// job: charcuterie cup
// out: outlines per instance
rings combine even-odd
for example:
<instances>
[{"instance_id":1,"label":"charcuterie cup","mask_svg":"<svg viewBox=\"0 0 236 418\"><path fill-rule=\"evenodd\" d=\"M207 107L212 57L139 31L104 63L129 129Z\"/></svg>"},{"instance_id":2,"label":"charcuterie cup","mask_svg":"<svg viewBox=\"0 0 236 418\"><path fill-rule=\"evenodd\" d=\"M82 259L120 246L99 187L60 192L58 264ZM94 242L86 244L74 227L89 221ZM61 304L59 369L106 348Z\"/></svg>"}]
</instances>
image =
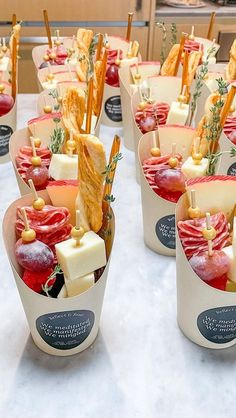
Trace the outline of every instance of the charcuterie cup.
<instances>
[{"instance_id":1,"label":"charcuterie cup","mask_svg":"<svg viewBox=\"0 0 236 418\"><path fill-rule=\"evenodd\" d=\"M150 151L153 146L153 132L149 132L142 136L139 142L138 149L138 154L140 170L140 180L142 204L143 224L144 241L149 248L158 253L164 255L171 256L175 256L175 208L176 204L161 197L154 192L146 179L142 166L143 161L151 157ZM158 130L159 135L160 149L163 156L171 153L172 149L172 143L176 143L177 152L181 153L184 161L189 155L192 142L196 130L188 127L167 125L165 126L160 126Z\"/></svg>"},{"instance_id":2,"label":"charcuterie cup","mask_svg":"<svg viewBox=\"0 0 236 418\"><path fill-rule=\"evenodd\" d=\"M116 127L122 127L122 111L121 106L120 87L115 87L106 83L105 84L104 89L103 106L101 119L101 123L107 126ZM130 60L126 59L126 56L129 49L129 42L121 37L113 36L109 36L108 40L110 47L108 50L108 63L109 61L109 51L122 51L123 57L127 61L122 63L121 62L121 66L125 65L126 66L133 64L141 60L140 56L129 59Z\"/></svg>"},{"instance_id":3,"label":"charcuterie cup","mask_svg":"<svg viewBox=\"0 0 236 418\"><path fill-rule=\"evenodd\" d=\"M56 88L57 83L62 82L69 82L69 81L73 84L78 81L77 75L76 71L75 66L70 65L70 67L67 66L69 65L53 65L55 66L51 66L51 74L53 74L54 78L53 80L49 81L48 82L47 77L49 74L49 68L43 68L39 70L37 75L38 79L39 91L46 90L51 90Z\"/></svg>"},{"instance_id":4,"label":"charcuterie cup","mask_svg":"<svg viewBox=\"0 0 236 418\"><path fill-rule=\"evenodd\" d=\"M119 70L120 92L121 99L123 126L124 145L130 150L134 151L133 127L132 120L132 113L130 104L131 102L131 97L137 89L138 84L134 84L135 80L135 76L137 71L137 66L134 64L130 66L121 67ZM139 81L140 86L148 77L158 75L160 70L160 62L143 61L138 63L138 73L140 77Z\"/></svg>"},{"instance_id":5,"label":"charcuterie cup","mask_svg":"<svg viewBox=\"0 0 236 418\"><path fill-rule=\"evenodd\" d=\"M40 138L42 142L41 149L47 147L50 141L50 134L51 136L55 127L55 123L52 119L56 116L55 112L54 114L48 114L36 119L31 120L28 124L29 128L25 128L18 130L11 136L9 145L9 149L10 157L15 173L19 189L22 196L30 192L30 188L24 181L18 172L16 164L16 158L21 147L26 146L30 146L30 136L33 135ZM61 127L60 121L57 126Z\"/></svg>"},{"instance_id":6,"label":"charcuterie cup","mask_svg":"<svg viewBox=\"0 0 236 418\"><path fill-rule=\"evenodd\" d=\"M151 93L151 99L155 102L161 103L165 103L171 105L172 101L176 100L180 93L181 87L181 78L175 77L158 76L156 77L149 77L148 82ZM140 96L139 92L135 92L131 99L131 105L132 115L133 129L134 149L135 155L136 179L139 184L140 178L138 158L138 147L139 141L142 136L143 135L136 122L135 117L138 106L140 102Z\"/></svg>"},{"instance_id":7,"label":"charcuterie cup","mask_svg":"<svg viewBox=\"0 0 236 418\"><path fill-rule=\"evenodd\" d=\"M236 334L236 293L232 292L224 291L211 287L198 277L191 267L185 254L179 236L178 231L176 231L176 257L177 279L177 311L178 323L180 328L187 338L199 345L207 348L220 349L229 347L235 344ZM229 217L235 205L236 185L236 178L229 176L217 176L213 177L205 177L198 180L188 187L188 193L194 188L196 195L196 204L200 208L202 213L210 212L212 214L222 211ZM179 200L176 207L176 224L180 221L188 219L189 198L186 192Z\"/></svg>"},{"instance_id":8,"label":"charcuterie cup","mask_svg":"<svg viewBox=\"0 0 236 418\"><path fill-rule=\"evenodd\" d=\"M12 135L16 128L17 108L17 97L16 99L13 106L9 112L4 115L0 117L0 163L4 163L10 160L9 149L9 143L11 135ZM3 93L11 95L11 86L9 83L5 82L1 82L1 84L3 84L5 88Z\"/></svg>"},{"instance_id":9,"label":"charcuterie cup","mask_svg":"<svg viewBox=\"0 0 236 418\"><path fill-rule=\"evenodd\" d=\"M54 299L39 294L30 289L23 281L20 276L22 272L16 260L14 251L16 239L15 232L15 228L16 210L18 206L30 205L32 202L32 195L27 195L12 203L10 207L6 211L3 222L3 236L8 256L16 283L28 322L32 337L36 345L43 351L49 354L59 356L67 356L79 353L91 345L94 341L98 332L101 312L109 267L110 253L105 270L97 282L85 292L75 297ZM45 190L38 193L45 200L46 204L50 204L50 200ZM114 231L114 215L111 227L111 238L113 243Z\"/></svg>"}]
</instances>

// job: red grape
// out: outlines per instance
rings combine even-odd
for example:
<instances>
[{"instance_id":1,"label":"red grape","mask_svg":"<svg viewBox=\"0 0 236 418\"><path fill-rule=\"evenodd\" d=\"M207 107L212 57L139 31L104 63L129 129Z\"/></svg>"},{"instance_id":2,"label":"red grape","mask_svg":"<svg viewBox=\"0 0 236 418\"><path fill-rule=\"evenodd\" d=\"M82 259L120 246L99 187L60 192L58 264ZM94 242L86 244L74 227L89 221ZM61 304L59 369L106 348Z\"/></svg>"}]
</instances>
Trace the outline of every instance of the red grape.
<instances>
[{"instance_id":1,"label":"red grape","mask_svg":"<svg viewBox=\"0 0 236 418\"><path fill-rule=\"evenodd\" d=\"M224 276L228 271L230 267L230 262L229 258L223 251L219 250L214 250L212 256L209 256L207 250L206 252L195 255L190 258L189 262L191 266L195 272L201 279L207 283L214 283L215 280L220 278L223 277L222 283L226 281ZM219 284L217 280L218 288Z\"/></svg>"},{"instance_id":2,"label":"red grape","mask_svg":"<svg viewBox=\"0 0 236 418\"><path fill-rule=\"evenodd\" d=\"M155 121L154 117L150 116L147 115L142 117L139 122L140 130L141 128L142 133L147 133L145 132L153 131L155 129L156 125L156 119Z\"/></svg>"},{"instance_id":3,"label":"red grape","mask_svg":"<svg viewBox=\"0 0 236 418\"><path fill-rule=\"evenodd\" d=\"M29 178L30 180L31 178L35 186L36 190L44 189L48 183L49 177L48 173L48 169L44 166L43 165L39 166L33 166L32 164L32 166L28 168L25 174L25 179L28 184L28 182Z\"/></svg>"},{"instance_id":4,"label":"red grape","mask_svg":"<svg viewBox=\"0 0 236 418\"><path fill-rule=\"evenodd\" d=\"M117 65L110 65L107 70L106 73L106 83L111 86L115 87L119 87L119 76L118 72L119 68Z\"/></svg>"},{"instance_id":5,"label":"red grape","mask_svg":"<svg viewBox=\"0 0 236 418\"><path fill-rule=\"evenodd\" d=\"M232 131L229 136L230 141L234 144L236 144L236 129Z\"/></svg>"},{"instance_id":6,"label":"red grape","mask_svg":"<svg viewBox=\"0 0 236 418\"><path fill-rule=\"evenodd\" d=\"M182 194L185 190L185 185L186 179L184 175L181 171L180 169L166 168L162 168L156 172L155 177L154 179L157 186L161 189L162 189L174 192L182 192Z\"/></svg>"},{"instance_id":7,"label":"red grape","mask_svg":"<svg viewBox=\"0 0 236 418\"><path fill-rule=\"evenodd\" d=\"M36 240L32 241L28 243L24 243L20 238L16 243L15 248L15 252L16 258L19 264L25 269L38 272L46 270L52 268L54 263L54 255L51 249L47 245L40 241Z\"/></svg>"},{"instance_id":8,"label":"red grape","mask_svg":"<svg viewBox=\"0 0 236 418\"><path fill-rule=\"evenodd\" d=\"M1 93L0 96L0 116L2 116L8 113L12 108L14 104L14 100L13 97L7 94Z\"/></svg>"}]
</instances>

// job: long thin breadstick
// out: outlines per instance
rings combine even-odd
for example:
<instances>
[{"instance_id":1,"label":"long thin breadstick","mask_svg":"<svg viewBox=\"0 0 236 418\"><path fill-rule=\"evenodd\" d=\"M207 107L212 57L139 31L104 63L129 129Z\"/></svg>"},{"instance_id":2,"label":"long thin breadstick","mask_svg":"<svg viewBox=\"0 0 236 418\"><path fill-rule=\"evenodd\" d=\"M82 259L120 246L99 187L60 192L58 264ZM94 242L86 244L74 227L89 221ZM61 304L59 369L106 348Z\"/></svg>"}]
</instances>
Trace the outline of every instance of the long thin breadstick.
<instances>
[{"instance_id":1,"label":"long thin breadstick","mask_svg":"<svg viewBox=\"0 0 236 418\"><path fill-rule=\"evenodd\" d=\"M128 15L128 23L126 36L126 40L129 42L130 42L131 34L132 22L134 13L129 12Z\"/></svg>"},{"instance_id":2,"label":"long thin breadstick","mask_svg":"<svg viewBox=\"0 0 236 418\"><path fill-rule=\"evenodd\" d=\"M12 88L12 96L15 102L16 97L17 87L17 40L15 36L13 36L12 45L12 82L11 80Z\"/></svg>"},{"instance_id":3,"label":"long thin breadstick","mask_svg":"<svg viewBox=\"0 0 236 418\"><path fill-rule=\"evenodd\" d=\"M177 75L179 66L181 59L184 48L184 45L187 35L186 33L182 32L180 41L180 45L178 54L175 66L174 72L174 76L176 76Z\"/></svg>"},{"instance_id":4,"label":"long thin breadstick","mask_svg":"<svg viewBox=\"0 0 236 418\"><path fill-rule=\"evenodd\" d=\"M212 36L213 27L214 25L216 12L215 14L214 10L211 14L211 16L208 29L207 38L209 40L211 40Z\"/></svg>"},{"instance_id":5,"label":"long thin breadstick","mask_svg":"<svg viewBox=\"0 0 236 418\"><path fill-rule=\"evenodd\" d=\"M97 121L98 121L101 111L102 107L103 99L104 88L106 75L107 57L107 50L105 49L102 60L102 67L101 76L98 88L98 106Z\"/></svg>"},{"instance_id":6,"label":"long thin breadstick","mask_svg":"<svg viewBox=\"0 0 236 418\"><path fill-rule=\"evenodd\" d=\"M12 27L14 27L17 23L17 21L16 14L13 14L12 17Z\"/></svg>"},{"instance_id":7,"label":"long thin breadstick","mask_svg":"<svg viewBox=\"0 0 236 418\"><path fill-rule=\"evenodd\" d=\"M96 61L100 60L101 52L103 44L103 36L100 32L98 35L98 41L96 55Z\"/></svg>"},{"instance_id":8,"label":"long thin breadstick","mask_svg":"<svg viewBox=\"0 0 236 418\"><path fill-rule=\"evenodd\" d=\"M52 48L52 44L51 33L49 23L47 10L43 10L44 20L47 36L48 40L49 48Z\"/></svg>"},{"instance_id":9,"label":"long thin breadstick","mask_svg":"<svg viewBox=\"0 0 236 418\"><path fill-rule=\"evenodd\" d=\"M182 77L181 92L183 92L184 88L185 85L186 87L186 97L188 97L188 69L189 55L187 51L184 52L183 68L182 73Z\"/></svg>"},{"instance_id":10,"label":"long thin breadstick","mask_svg":"<svg viewBox=\"0 0 236 418\"><path fill-rule=\"evenodd\" d=\"M92 113L93 95L93 77L91 77L88 83L88 91L87 104L86 121L86 128L85 132L86 134L90 134L91 132L91 127Z\"/></svg>"}]
</instances>

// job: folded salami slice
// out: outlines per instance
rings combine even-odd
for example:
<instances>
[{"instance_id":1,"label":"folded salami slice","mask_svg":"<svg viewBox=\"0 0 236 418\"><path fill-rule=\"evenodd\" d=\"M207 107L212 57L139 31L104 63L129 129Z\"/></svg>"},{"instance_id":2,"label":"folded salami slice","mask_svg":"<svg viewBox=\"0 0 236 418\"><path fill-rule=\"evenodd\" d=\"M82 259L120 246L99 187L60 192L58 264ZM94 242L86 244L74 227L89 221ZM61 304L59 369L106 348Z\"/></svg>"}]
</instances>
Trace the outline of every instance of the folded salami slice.
<instances>
[{"instance_id":1,"label":"folded salami slice","mask_svg":"<svg viewBox=\"0 0 236 418\"><path fill-rule=\"evenodd\" d=\"M206 226L206 219L204 216L203 218L192 220L179 221L178 226L179 236L183 246L187 258L191 258L193 255L197 255L208 249L208 243L206 239L202 236L202 231ZM211 216L211 226L215 229L217 233L216 237L212 241L213 249L220 250L228 244L229 244L229 234L227 218L223 212L220 212Z\"/></svg>"},{"instance_id":2,"label":"folded salami slice","mask_svg":"<svg viewBox=\"0 0 236 418\"><path fill-rule=\"evenodd\" d=\"M39 211L35 210L32 206L25 206L25 208L30 227L35 230L37 239L45 243L54 251L55 244L56 244L69 238L72 226L69 222L70 214L68 209L63 207L55 207L50 205L46 205L43 209ZM17 211L16 232L17 236L20 236L22 231L24 228L24 223L22 219L21 208L18 206Z\"/></svg>"},{"instance_id":3,"label":"folded salami slice","mask_svg":"<svg viewBox=\"0 0 236 418\"><path fill-rule=\"evenodd\" d=\"M165 125L166 123L167 118L169 110L169 105L166 103L156 103L154 104L148 104L145 108L144 110L137 109L135 116L135 119L138 126L142 133L146 133L142 129L140 125L140 120L145 116L152 116L156 121L156 125L154 129L155 131L158 127L158 125Z\"/></svg>"},{"instance_id":4,"label":"folded salami slice","mask_svg":"<svg viewBox=\"0 0 236 418\"><path fill-rule=\"evenodd\" d=\"M225 123L223 130L226 136L235 144L236 144L236 117L230 116L228 116Z\"/></svg>"},{"instance_id":5,"label":"folded salami slice","mask_svg":"<svg viewBox=\"0 0 236 418\"><path fill-rule=\"evenodd\" d=\"M143 161L142 165L144 174L150 186L156 194L165 199L172 202L177 202L179 198L182 194L181 192L172 192L164 190L161 190L156 184L154 179L157 171L163 168L169 168L169 165L167 164L169 159L172 155L170 154L166 154L168 155L157 157L150 157L150 158ZM176 154L176 159L177 157L180 162L182 161L182 157L180 154Z\"/></svg>"},{"instance_id":6,"label":"folded salami slice","mask_svg":"<svg viewBox=\"0 0 236 418\"><path fill-rule=\"evenodd\" d=\"M24 146L19 149L18 154L16 158L16 166L18 170L19 173L24 180L25 178L25 174L28 168L32 165L31 163L31 159L33 155L32 152L32 148L29 146ZM36 150L37 156L39 156L40 157L42 161L42 165L46 166L48 168L50 163L51 157L51 152L46 148L39 148L37 149Z\"/></svg>"}]
</instances>

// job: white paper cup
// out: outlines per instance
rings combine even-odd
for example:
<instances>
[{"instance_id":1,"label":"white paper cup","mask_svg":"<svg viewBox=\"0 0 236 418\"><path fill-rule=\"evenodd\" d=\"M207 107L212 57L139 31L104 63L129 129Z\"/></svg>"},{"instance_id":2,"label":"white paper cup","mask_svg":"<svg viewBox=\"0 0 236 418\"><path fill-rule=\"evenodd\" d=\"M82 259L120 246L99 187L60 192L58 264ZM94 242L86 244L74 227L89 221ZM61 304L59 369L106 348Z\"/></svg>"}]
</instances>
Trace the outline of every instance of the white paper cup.
<instances>
[{"instance_id":1,"label":"white paper cup","mask_svg":"<svg viewBox=\"0 0 236 418\"><path fill-rule=\"evenodd\" d=\"M131 97L137 89L137 85L134 85L132 79L131 74L134 76L136 72L136 65L132 65L129 67L125 66L120 68L119 71L120 88L121 104L123 110L122 115L123 123L123 127L124 145L130 150L134 151L133 125L132 124L132 113L130 104L131 102ZM140 84L141 83L148 78L148 77L158 75L160 70L160 62L144 61L138 64L139 72L141 76Z\"/></svg>"},{"instance_id":2,"label":"white paper cup","mask_svg":"<svg viewBox=\"0 0 236 418\"><path fill-rule=\"evenodd\" d=\"M221 134L219 143L220 147L219 151L223 153L219 159L219 162L217 170L217 174L236 176L236 156L230 157L230 152L231 148L236 148L236 145L231 142L225 134L223 131Z\"/></svg>"},{"instance_id":3,"label":"white paper cup","mask_svg":"<svg viewBox=\"0 0 236 418\"><path fill-rule=\"evenodd\" d=\"M109 267L109 259L105 269L99 280L90 288L85 292L77 296L69 298L49 298L33 291L28 287L24 283L20 276L21 270L16 260L14 251L15 243L15 228L16 210L17 206L22 206L31 204L32 200L32 195L27 195L13 202L6 212L3 221L3 236L8 256L29 326L32 337L36 345L43 351L49 354L59 356L67 356L79 353L91 345L94 341L98 332L101 312ZM43 197L47 204L51 203L46 191L38 193ZM114 236L114 222L112 225L112 240Z\"/></svg>"},{"instance_id":4,"label":"white paper cup","mask_svg":"<svg viewBox=\"0 0 236 418\"><path fill-rule=\"evenodd\" d=\"M142 204L143 224L144 241L149 248L158 253L164 255L171 256L175 256L175 203L168 201L157 195L150 186L144 174L142 166L142 162L146 159L150 158L150 150L153 146L153 133L149 132L142 136L139 142L138 149L140 172L140 180ZM160 148L163 155L170 153L173 141L177 144L177 151L182 155L184 160L188 157L195 130L187 127L167 125L159 128Z\"/></svg>"},{"instance_id":5,"label":"white paper cup","mask_svg":"<svg viewBox=\"0 0 236 418\"><path fill-rule=\"evenodd\" d=\"M108 85L110 84L105 83L104 90L103 105L101 115L101 123L107 126L114 127L122 127L122 114L120 92L120 87L115 87ZM125 58L129 49L129 42L123 38L116 36L109 36L108 41L110 45L110 50L118 50L118 49L122 51ZM140 53L135 61L141 61Z\"/></svg>"},{"instance_id":6,"label":"white paper cup","mask_svg":"<svg viewBox=\"0 0 236 418\"><path fill-rule=\"evenodd\" d=\"M0 117L0 163L4 163L8 161L10 161L9 146L10 138L16 128L17 110L17 97L12 108L8 113L3 116ZM11 92L8 93L11 94ZM7 89L6 92L7 94Z\"/></svg>"},{"instance_id":7,"label":"white paper cup","mask_svg":"<svg viewBox=\"0 0 236 418\"><path fill-rule=\"evenodd\" d=\"M152 98L154 101L163 102L171 105L172 101L176 100L180 94L181 86L181 78L175 77L158 76L156 77L149 77L148 80L151 91ZM133 130L134 148L135 156L136 178L137 182L140 183L140 178L138 158L138 147L139 141L143 134L139 128L135 120L135 116L137 109L138 105L140 102L140 97L139 92L135 92L131 98L131 106L132 114Z\"/></svg>"},{"instance_id":8,"label":"white paper cup","mask_svg":"<svg viewBox=\"0 0 236 418\"><path fill-rule=\"evenodd\" d=\"M177 311L178 323L180 328L187 338L199 345L204 347L218 349L226 348L235 344L236 332L236 293L224 291L211 287L201 280L191 267L184 252L179 236L178 232L176 232L176 257L177 279ZM210 182L207 182L207 194L205 188L201 189L201 183L197 183L192 186L196 191L196 195L197 201L203 198L205 207L201 207L201 210L206 211L212 209L214 213L221 210L223 205L228 212L234 207L235 203L236 185L236 181L224 181L218 176L214 176ZM187 210L189 205L186 192L179 200L176 206L176 223L181 220L188 219ZM217 192L211 193L212 184Z\"/></svg>"}]
</instances>

